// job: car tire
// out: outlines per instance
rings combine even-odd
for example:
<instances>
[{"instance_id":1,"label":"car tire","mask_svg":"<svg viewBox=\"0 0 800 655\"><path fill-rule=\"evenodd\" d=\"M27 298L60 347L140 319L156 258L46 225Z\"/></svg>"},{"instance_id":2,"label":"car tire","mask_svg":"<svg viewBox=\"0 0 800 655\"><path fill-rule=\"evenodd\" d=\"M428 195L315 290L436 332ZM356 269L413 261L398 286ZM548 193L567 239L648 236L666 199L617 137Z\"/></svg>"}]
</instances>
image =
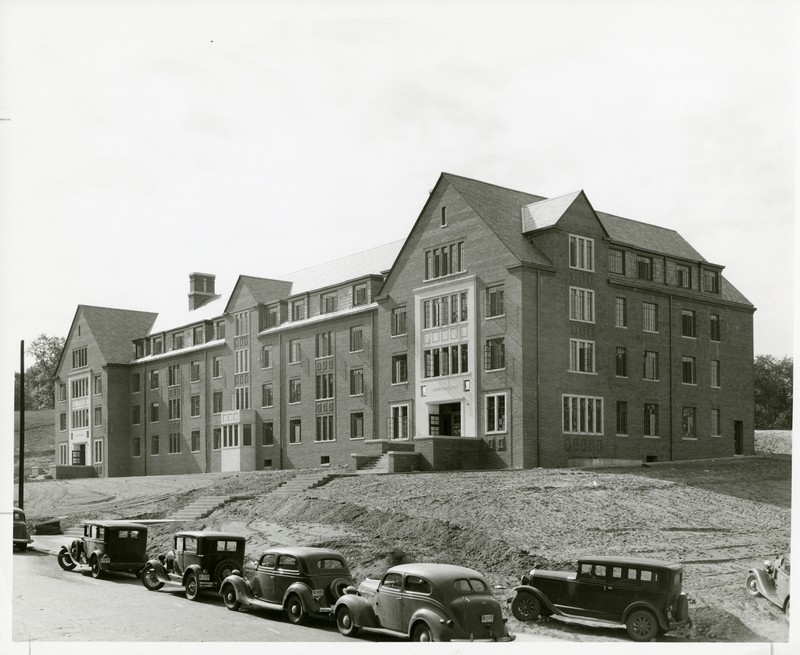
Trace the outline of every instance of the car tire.
<instances>
[{"instance_id":1,"label":"car tire","mask_svg":"<svg viewBox=\"0 0 800 655\"><path fill-rule=\"evenodd\" d=\"M156 591L160 589L164 586L164 582L158 579L155 569L152 565L148 564L141 570L141 580L144 587L150 591Z\"/></svg>"},{"instance_id":2,"label":"car tire","mask_svg":"<svg viewBox=\"0 0 800 655\"><path fill-rule=\"evenodd\" d=\"M511 608L513 616L521 621L533 621L537 619L541 613L541 603L537 597L530 593L526 592L521 592L516 595L512 601Z\"/></svg>"},{"instance_id":3,"label":"car tire","mask_svg":"<svg viewBox=\"0 0 800 655\"><path fill-rule=\"evenodd\" d=\"M224 560L216 566L213 577L217 584L221 584L227 577L233 573L233 571L242 568L233 560Z\"/></svg>"},{"instance_id":4,"label":"car tire","mask_svg":"<svg viewBox=\"0 0 800 655\"><path fill-rule=\"evenodd\" d=\"M238 599L237 593L232 583L224 586L221 592L225 606L232 611L238 611L241 607L241 603Z\"/></svg>"},{"instance_id":5,"label":"car tire","mask_svg":"<svg viewBox=\"0 0 800 655\"><path fill-rule=\"evenodd\" d=\"M89 563L90 567L90 572L93 579L99 579L102 575L102 570L100 564L99 558L94 554L91 558Z\"/></svg>"},{"instance_id":6,"label":"car tire","mask_svg":"<svg viewBox=\"0 0 800 655\"><path fill-rule=\"evenodd\" d=\"M192 602L198 600L200 593L200 589L198 577L196 573L191 571L186 574L184 583L185 593L185 597Z\"/></svg>"},{"instance_id":7,"label":"car tire","mask_svg":"<svg viewBox=\"0 0 800 655\"><path fill-rule=\"evenodd\" d=\"M336 624L339 631L342 635L349 637L353 637L357 635L360 629L354 622L351 610L346 606L344 605L336 611Z\"/></svg>"},{"instance_id":8,"label":"car tire","mask_svg":"<svg viewBox=\"0 0 800 655\"><path fill-rule=\"evenodd\" d=\"M82 548L81 547L81 542L75 539L71 544L69 551L70 555L75 563L79 562Z\"/></svg>"},{"instance_id":9,"label":"car tire","mask_svg":"<svg viewBox=\"0 0 800 655\"><path fill-rule=\"evenodd\" d=\"M423 622L419 622L414 626L412 631L411 640L417 642L433 642L433 636L431 630L427 624Z\"/></svg>"},{"instance_id":10,"label":"car tire","mask_svg":"<svg viewBox=\"0 0 800 655\"><path fill-rule=\"evenodd\" d=\"M58 563L61 568L65 571L71 571L76 568L76 564L68 552L65 548L58 552L57 559Z\"/></svg>"},{"instance_id":11,"label":"car tire","mask_svg":"<svg viewBox=\"0 0 800 655\"><path fill-rule=\"evenodd\" d=\"M16 547L20 552L24 552L28 549L28 544L26 543L21 543L16 545Z\"/></svg>"},{"instance_id":12,"label":"car tire","mask_svg":"<svg viewBox=\"0 0 800 655\"><path fill-rule=\"evenodd\" d=\"M628 636L634 641L641 642L649 642L657 636L659 631L659 624L653 613L647 610L636 610L630 614L626 622L626 628Z\"/></svg>"},{"instance_id":13,"label":"car tire","mask_svg":"<svg viewBox=\"0 0 800 655\"><path fill-rule=\"evenodd\" d=\"M286 601L285 612L290 623L297 625L301 624L305 619L306 612L301 599L297 594L291 594Z\"/></svg>"},{"instance_id":14,"label":"car tire","mask_svg":"<svg viewBox=\"0 0 800 655\"><path fill-rule=\"evenodd\" d=\"M790 597L787 597L784 607L784 612L787 618L788 619L790 615Z\"/></svg>"},{"instance_id":15,"label":"car tire","mask_svg":"<svg viewBox=\"0 0 800 655\"><path fill-rule=\"evenodd\" d=\"M757 577L754 573L750 573L747 577L745 585L747 593L752 597L756 597L761 596L758 586Z\"/></svg>"},{"instance_id":16,"label":"car tire","mask_svg":"<svg viewBox=\"0 0 800 655\"><path fill-rule=\"evenodd\" d=\"M351 582L344 578L338 578L330 583L329 587L330 595L335 602L339 598L345 594L345 589L349 586L351 586Z\"/></svg>"}]
</instances>

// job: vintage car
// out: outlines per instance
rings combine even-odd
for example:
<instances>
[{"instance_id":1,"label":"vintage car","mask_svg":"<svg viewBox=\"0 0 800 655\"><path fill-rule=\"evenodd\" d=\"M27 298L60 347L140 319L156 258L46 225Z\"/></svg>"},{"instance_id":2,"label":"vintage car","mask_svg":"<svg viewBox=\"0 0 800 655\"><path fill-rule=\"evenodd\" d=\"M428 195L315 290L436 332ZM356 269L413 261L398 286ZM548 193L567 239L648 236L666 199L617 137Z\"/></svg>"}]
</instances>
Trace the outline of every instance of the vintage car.
<instances>
[{"instance_id":1,"label":"vintage car","mask_svg":"<svg viewBox=\"0 0 800 655\"><path fill-rule=\"evenodd\" d=\"M14 506L13 511L13 548L23 551L27 549L28 545L33 541L30 536L28 527L24 511L20 508Z\"/></svg>"},{"instance_id":2,"label":"vintage car","mask_svg":"<svg viewBox=\"0 0 800 655\"><path fill-rule=\"evenodd\" d=\"M166 583L184 587L186 599L196 600L202 590L218 590L222 581L235 570L242 570L246 537L220 532L182 531L173 535L173 549L148 561L142 570L141 579L144 586L151 591L161 589Z\"/></svg>"},{"instance_id":3,"label":"vintage car","mask_svg":"<svg viewBox=\"0 0 800 655\"><path fill-rule=\"evenodd\" d=\"M788 617L790 609L790 557L788 553L777 557L772 561L766 560L763 567L754 568L750 570L746 580L746 590L752 597L763 596L783 610Z\"/></svg>"},{"instance_id":4,"label":"vintage car","mask_svg":"<svg viewBox=\"0 0 800 655\"><path fill-rule=\"evenodd\" d=\"M682 565L657 560L615 557L597 557L579 560L577 572L540 570L534 569L522 577L521 585L515 588L515 596L510 600L513 616L522 621L532 621L543 615L565 622L596 627L611 627L626 628L628 636L635 641L645 642L688 623L688 603L686 595L682 593Z\"/></svg>"},{"instance_id":5,"label":"vintage car","mask_svg":"<svg viewBox=\"0 0 800 655\"><path fill-rule=\"evenodd\" d=\"M432 563L416 563L399 565L388 569L380 580L366 579L355 589L350 587L334 606L334 614L339 632L346 636L355 636L361 629L396 636L409 637L414 641L512 641L516 637L507 629L500 605L494 597L483 575L471 569L455 565Z\"/></svg>"},{"instance_id":6,"label":"vintage car","mask_svg":"<svg viewBox=\"0 0 800 655\"><path fill-rule=\"evenodd\" d=\"M84 536L79 539L73 540L69 548L63 545L57 556L58 563L66 572L81 567L82 572L88 569L94 578L100 578L105 571L128 571L138 575L146 563L147 527L138 523L121 520L94 520L83 523Z\"/></svg>"},{"instance_id":7,"label":"vintage car","mask_svg":"<svg viewBox=\"0 0 800 655\"><path fill-rule=\"evenodd\" d=\"M282 547L267 549L257 561L249 561L243 568L243 576L238 570L223 580L220 592L227 608L234 611L244 608L283 610L291 623L299 624L309 617L318 617L330 616L333 604L353 582L349 568L341 554L334 550L310 547Z\"/></svg>"}]
</instances>

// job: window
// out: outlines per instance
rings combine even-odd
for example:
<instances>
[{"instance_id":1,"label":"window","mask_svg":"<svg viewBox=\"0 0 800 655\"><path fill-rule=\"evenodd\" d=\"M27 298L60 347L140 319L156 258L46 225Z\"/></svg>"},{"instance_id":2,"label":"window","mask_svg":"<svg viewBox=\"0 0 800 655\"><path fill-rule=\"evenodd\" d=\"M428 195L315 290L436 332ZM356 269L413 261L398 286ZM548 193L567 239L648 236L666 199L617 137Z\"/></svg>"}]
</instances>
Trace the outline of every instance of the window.
<instances>
[{"instance_id":1,"label":"window","mask_svg":"<svg viewBox=\"0 0 800 655\"><path fill-rule=\"evenodd\" d=\"M316 375L316 393L315 400L325 400L334 398L334 392L333 373L331 372Z\"/></svg>"},{"instance_id":2,"label":"window","mask_svg":"<svg viewBox=\"0 0 800 655\"><path fill-rule=\"evenodd\" d=\"M485 370L497 370L505 368L505 350L503 337L486 340L484 351L484 358Z\"/></svg>"},{"instance_id":3,"label":"window","mask_svg":"<svg viewBox=\"0 0 800 655\"><path fill-rule=\"evenodd\" d=\"M272 368L272 359L271 355L272 351L272 347L270 346L263 345L261 349L261 368Z\"/></svg>"},{"instance_id":4,"label":"window","mask_svg":"<svg viewBox=\"0 0 800 655\"><path fill-rule=\"evenodd\" d=\"M323 358L333 356L332 347L332 332L324 332L316 335L316 351L315 349L316 358Z\"/></svg>"},{"instance_id":5,"label":"window","mask_svg":"<svg viewBox=\"0 0 800 655\"><path fill-rule=\"evenodd\" d=\"M234 389L234 409L241 410L250 409L250 405L249 386L239 386Z\"/></svg>"},{"instance_id":6,"label":"window","mask_svg":"<svg viewBox=\"0 0 800 655\"><path fill-rule=\"evenodd\" d=\"M155 337L151 339L151 351L153 355L155 355L163 353L163 339L160 335L159 337Z\"/></svg>"},{"instance_id":7,"label":"window","mask_svg":"<svg viewBox=\"0 0 800 655\"><path fill-rule=\"evenodd\" d=\"M141 388L141 378L139 373L133 373L131 379L131 387L132 393L136 393L140 392ZM61 400L65 400L67 398L61 398Z\"/></svg>"},{"instance_id":8,"label":"window","mask_svg":"<svg viewBox=\"0 0 800 655\"><path fill-rule=\"evenodd\" d=\"M297 418L294 418L289 420L289 444L297 444L301 443L301 419Z\"/></svg>"},{"instance_id":9,"label":"window","mask_svg":"<svg viewBox=\"0 0 800 655\"><path fill-rule=\"evenodd\" d=\"M616 401L616 435L628 435L627 416L627 401Z\"/></svg>"},{"instance_id":10,"label":"window","mask_svg":"<svg viewBox=\"0 0 800 655\"><path fill-rule=\"evenodd\" d=\"M153 402L150 406L150 423L154 423L159 421L159 402Z\"/></svg>"},{"instance_id":11,"label":"window","mask_svg":"<svg viewBox=\"0 0 800 655\"><path fill-rule=\"evenodd\" d=\"M193 345L197 345L202 343L205 341L204 336L204 327L201 325L193 327L192 332L192 337Z\"/></svg>"},{"instance_id":12,"label":"window","mask_svg":"<svg viewBox=\"0 0 800 655\"><path fill-rule=\"evenodd\" d=\"M169 434L169 438L168 451L169 454L177 454L181 452L181 437L180 433L173 433L175 432Z\"/></svg>"},{"instance_id":13,"label":"window","mask_svg":"<svg viewBox=\"0 0 800 655\"><path fill-rule=\"evenodd\" d=\"M288 358L290 364L299 363L301 359L301 354L300 339L291 339L288 344L289 353Z\"/></svg>"},{"instance_id":14,"label":"window","mask_svg":"<svg viewBox=\"0 0 800 655\"><path fill-rule=\"evenodd\" d=\"M425 378L445 376L468 372L468 343L459 344L426 350L423 353L423 358L424 370L423 375Z\"/></svg>"},{"instance_id":15,"label":"window","mask_svg":"<svg viewBox=\"0 0 800 655\"><path fill-rule=\"evenodd\" d=\"M98 464L103 462L103 454L104 456L103 441L101 440L95 440L93 446L94 444L94 463Z\"/></svg>"},{"instance_id":16,"label":"window","mask_svg":"<svg viewBox=\"0 0 800 655\"><path fill-rule=\"evenodd\" d=\"M609 272L617 274L624 275L625 272L624 267L624 251L613 249L609 249Z\"/></svg>"},{"instance_id":17,"label":"window","mask_svg":"<svg viewBox=\"0 0 800 655\"><path fill-rule=\"evenodd\" d=\"M603 434L603 399L598 397L563 395L563 432L573 434Z\"/></svg>"},{"instance_id":18,"label":"window","mask_svg":"<svg viewBox=\"0 0 800 655\"><path fill-rule=\"evenodd\" d=\"M159 435L151 435L151 455L159 455Z\"/></svg>"},{"instance_id":19,"label":"window","mask_svg":"<svg viewBox=\"0 0 800 655\"><path fill-rule=\"evenodd\" d=\"M621 328L627 328L628 323L627 316L627 303L625 297L615 297L615 326Z\"/></svg>"},{"instance_id":20,"label":"window","mask_svg":"<svg viewBox=\"0 0 800 655\"><path fill-rule=\"evenodd\" d=\"M85 428L89 427L89 418L88 409L79 409L71 412L71 429L81 428Z\"/></svg>"},{"instance_id":21,"label":"window","mask_svg":"<svg viewBox=\"0 0 800 655\"><path fill-rule=\"evenodd\" d=\"M94 409L94 426L102 426L102 407L96 406Z\"/></svg>"},{"instance_id":22,"label":"window","mask_svg":"<svg viewBox=\"0 0 800 655\"><path fill-rule=\"evenodd\" d=\"M236 349L234 353L235 357L234 362L234 373L237 374L249 372L249 348Z\"/></svg>"},{"instance_id":23,"label":"window","mask_svg":"<svg viewBox=\"0 0 800 655\"><path fill-rule=\"evenodd\" d=\"M583 322L594 323L594 291L575 287L570 287L570 319Z\"/></svg>"},{"instance_id":24,"label":"window","mask_svg":"<svg viewBox=\"0 0 800 655\"><path fill-rule=\"evenodd\" d=\"M643 305L643 330L649 332L659 332L658 319L658 305L654 303L644 302Z\"/></svg>"},{"instance_id":25,"label":"window","mask_svg":"<svg viewBox=\"0 0 800 655\"><path fill-rule=\"evenodd\" d=\"M267 329L275 327L279 325L279 307L276 305L268 307L265 311L262 323L263 327L262 329Z\"/></svg>"},{"instance_id":26,"label":"window","mask_svg":"<svg viewBox=\"0 0 800 655\"><path fill-rule=\"evenodd\" d=\"M353 286L352 292L353 298L353 306L358 306L363 305L367 303L367 287L366 283L360 283Z\"/></svg>"},{"instance_id":27,"label":"window","mask_svg":"<svg viewBox=\"0 0 800 655\"><path fill-rule=\"evenodd\" d=\"M266 383L262 385L262 407L273 407L273 387L272 383Z\"/></svg>"},{"instance_id":28,"label":"window","mask_svg":"<svg viewBox=\"0 0 800 655\"><path fill-rule=\"evenodd\" d=\"M486 394L485 400L486 434L495 433L502 433L506 432L506 415L507 393Z\"/></svg>"},{"instance_id":29,"label":"window","mask_svg":"<svg viewBox=\"0 0 800 655\"><path fill-rule=\"evenodd\" d=\"M440 212L440 226L443 227L447 226L446 210L446 206L442 206Z\"/></svg>"},{"instance_id":30,"label":"window","mask_svg":"<svg viewBox=\"0 0 800 655\"><path fill-rule=\"evenodd\" d=\"M93 379L93 390L94 394L102 394L102 379L101 375L95 375Z\"/></svg>"},{"instance_id":31,"label":"window","mask_svg":"<svg viewBox=\"0 0 800 655\"><path fill-rule=\"evenodd\" d=\"M504 315L504 289L503 285L495 285L487 288L485 294L485 304L484 313L487 318L502 316Z\"/></svg>"},{"instance_id":32,"label":"window","mask_svg":"<svg viewBox=\"0 0 800 655\"><path fill-rule=\"evenodd\" d=\"M695 417L696 409L693 407L683 407L682 412L682 434L684 439L696 439L696 432Z\"/></svg>"},{"instance_id":33,"label":"window","mask_svg":"<svg viewBox=\"0 0 800 655\"><path fill-rule=\"evenodd\" d=\"M219 320L214 322L214 338L218 340L225 338L225 324L224 320Z\"/></svg>"},{"instance_id":34,"label":"window","mask_svg":"<svg viewBox=\"0 0 800 655\"><path fill-rule=\"evenodd\" d=\"M234 314L234 336L241 336L249 334L249 312L245 311Z\"/></svg>"},{"instance_id":35,"label":"window","mask_svg":"<svg viewBox=\"0 0 800 655\"><path fill-rule=\"evenodd\" d=\"M582 237L575 235L570 235L569 239L570 253L570 268L573 268L586 271L594 271L594 240L590 238Z\"/></svg>"},{"instance_id":36,"label":"window","mask_svg":"<svg viewBox=\"0 0 800 655\"><path fill-rule=\"evenodd\" d=\"M212 414L220 414L223 410L223 395L221 391L214 391L212 398Z\"/></svg>"},{"instance_id":37,"label":"window","mask_svg":"<svg viewBox=\"0 0 800 655\"><path fill-rule=\"evenodd\" d=\"M150 372L150 390L159 389L159 372L157 369Z\"/></svg>"},{"instance_id":38,"label":"window","mask_svg":"<svg viewBox=\"0 0 800 655\"><path fill-rule=\"evenodd\" d=\"M422 314L423 312L423 329L437 327L464 322L468 321L468 313L467 292L462 292L423 301Z\"/></svg>"},{"instance_id":39,"label":"window","mask_svg":"<svg viewBox=\"0 0 800 655\"><path fill-rule=\"evenodd\" d=\"M712 313L709 317L710 323L710 340L718 342L721 341L720 334L721 336L721 325L720 316Z\"/></svg>"},{"instance_id":40,"label":"window","mask_svg":"<svg viewBox=\"0 0 800 655\"><path fill-rule=\"evenodd\" d=\"M392 356L392 384L406 383L408 380L407 357L406 353Z\"/></svg>"},{"instance_id":41,"label":"window","mask_svg":"<svg viewBox=\"0 0 800 655\"><path fill-rule=\"evenodd\" d=\"M573 372L588 373L595 373L594 342L575 339L570 339L570 354L569 371Z\"/></svg>"},{"instance_id":42,"label":"window","mask_svg":"<svg viewBox=\"0 0 800 655\"><path fill-rule=\"evenodd\" d=\"M212 360L212 378L220 378L222 375L222 360L221 356L215 356Z\"/></svg>"},{"instance_id":43,"label":"window","mask_svg":"<svg viewBox=\"0 0 800 655\"><path fill-rule=\"evenodd\" d=\"M66 412L61 412L59 416L59 419L60 431L66 431L67 429L67 416ZM134 408L138 410L138 407Z\"/></svg>"},{"instance_id":44,"label":"window","mask_svg":"<svg viewBox=\"0 0 800 655\"><path fill-rule=\"evenodd\" d=\"M300 299L292 302L291 309L292 307L292 320L297 321L305 319L306 315L306 303L305 299Z\"/></svg>"},{"instance_id":45,"label":"window","mask_svg":"<svg viewBox=\"0 0 800 655\"><path fill-rule=\"evenodd\" d=\"M58 386L58 401L67 401L67 388L66 384L60 383Z\"/></svg>"},{"instance_id":46,"label":"window","mask_svg":"<svg viewBox=\"0 0 800 655\"><path fill-rule=\"evenodd\" d=\"M356 352L363 351L363 326L359 325L350 328L350 352Z\"/></svg>"},{"instance_id":47,"label":"window","mask_svg":"<svg viewBox=\"0 0 800 655\"><path fill-rule=\"evenodd\" d=\"M358 368L356 369L351 369L350 374L350 396L364 395L364 387L363 368Z\"/></svg>"},{"instance_id":48,"label":"window","mask_svg":"<svg viewBox=\"0 0 800 655\"><path fill-rule=\"evenodd\" d=\"M364 439L364 417L363 412L355 412L350 414L350 439Z\"/></svg>"},{"instance_id":49,"label":"window","mask_svg":"<svg viewBox=\"0 0 800 655\"><path fill-rule=\"evenodd\" d=\"M653 280L653 258L637 255L636 259L637 265L637 277L640 279L651 281Z\"/></svg>"},{"instance_id":50,"label":"window","mask_svg":"<svg viewBox=\"0 0 800 655\"><path fill-rule=\"evenodd\" d=\"M719 275L718 271L704 270L702 271L703 281L703 291L711 293L719 294Z\"/></svg>"},{"instance_id":51,"label":"window","mask_svg":"<svg viewBox=\"0 0 800 655\"><path fill-rule=\"evenodd\" d=\"M172 335L172 350L176 350L184 348L184 333L177 333Z\"/></svg>"},{"instance_id":52,"label":"window","mask_svg":"<svg viewBox=\"0 0 800 655\"><path fill-rule=\"evenodd\" d=\"M145 345L143 341L139 341L134 344L135 354L135 359L139 359L145 356Z\"/></svg>"},{"instance_id":53,"label":"window","mask_svg":"<svg viewBox=\"0 0 800 655\"><path fill-rule=\"evenodd\" d=\"M682 357L682 384L696 384L696 360L692 357Z\"/></svg>"},{"instance_id":54,"label":"window","mask_svg":"<svg viewBox=\"0 0 800 655\"><path fill-rule=\"evenodd\" d=\"M653 351L644 351L644 356L643 377L647 380L659 380L658 359L658 353Z\"/></svg>"},{"instance_id":55,"label":"window","mask_svg":"<svg viewBox=\"0 0 800 655\"><path fill-rule=\"evenodd\" d=\"M711 381L711 387L717 388L721 387L721 375L720 360L711 360L711 373L710 377Z\"/></svg>"},{"instance_id":56,"label":"window","mask_svg":"<svg viewBox=\"0 0 800 655\"><path fill-rule=\"evenodd\" d=\"M332 292L330 293L322 294L320 297L320 313L323 314L334 312L337 310L338 301L336 292Z\"/></svg>"},{"instance_id":57,"label":"window","mask_svg":"<svg viewBox=\"0 0 800 655\"><path fill-rule=\"evenodd\" d=\"M615 364L615 373L617 377L628 377L627 366L627 349L624 347L616 347Z\"/></svg>"},{"instance_id":58,"label":"window","mask_svg":"<svg viewBox=\"0 0 800 655\"><path fill-rule=\"evenodd\" d=\"M213 429L213 450L220 450L221 448L222 434L222 430L219 426Z\"/></svg>"},{"instance_id":59,"label":"window","mask_svg":"<svg viewBox=\"0 0 800 655\"><path fill-rule=\"evenodd\" d=\"M711 409L711 436L721 436L721 413L720 409Z\"/></svg>"},{"instance_id":60,"label":"window","mask_svg":"<svg viewBox=\"0 0 800 655\"><path fill-rule=\"evenodd\" d=\"M190 417L200 417L200 395L194 395L190 397Z\"/></svg>"},{"instance_id":61,"label":"window","mask_svg":"<svg viewBox=\"0 0 800 655\"><path fill-rule=\"evenodd\" d=\"M464 270L463 242L458 242L433 249L425 251L425 279L428 280L450 275Z\"/></svg>"},{"instance_id":62,"label":"window","mask_svg":"<svg viewBox=\"0 0 800 655\"><path fill-rule=\"evenodd\" d=\"M239 424L233 424L231 425L226 425L222 426L222 448L233 448L239 446Z\"/></svg>"},{"instance_id":63,"label":"window","mask_svg":"<svg viewBox=\"0 0 800 655\"><path fill-rule=\"evenodd\" d=\"M316 429L315 442L335 441L334 428L333 415L320 415L316 417Z\"/></svg>"},{"instance_id":64,"label":"window","mask_svg":"<svg viewBox=\"0 0 800 655\"><path fill-rule=\"evenodd\" d=\"M643 435L647 437L657 437L659 434L659 406L656 404L644 404L644 412Z\"/></svg>"},{"instance_id":65,"label":"window","mask_svg":"<svg viewBox=\"0 0 800 655\"><path fill-rule=\"evenodd\" d=\"M168 416L169 420L176 420L181 418L181 403L180 398L173 398L169 399L168 406Z\"/></svg>"},{"instance_id":66,"label":"window","mask_svg":"<svg viewBox=\"0 0 800 655\"><path fill-rule=\"evenodd\" d=\"M273 422L269 421L262 424L262 446L270 446L274 445L274 429Z\"/></svg>"},{"instance_id":67,"label":"window","mask_svg":"<svg viewBox=\"0 0 800 655\"><path fill-rule=\"evenodd\" d=\"M685 337L696 338L696 315L695 311L689 310L681 310L682 322L682 336Z\"/></svg>"},{"instance_id":68,"label":"window","mask_svg":"<svg viewBox=\"0 0 800 655\"><path fill-rule=\"evenodd\" d=\"M200 452L200 430L191 430L191 452Z\"/></svg>"},{"instance_id":69,"label":"window","mask_svg":"<svg viewBox=\"0 0 800 655\"><path fill-rule=\"evenodd\" d=\"M252 425L247 423L242 425L242 446L252 446Z\"/></svg>"},{"instance_id":70,"label":"window","mask_svg":"<svg viewBox=\"0 0 800 655\"><path fill-rule=\"evenodd\" d=\"M190 363L190 381L195 382L199 381L200 377L200 362L196 360Z\"/></svg>"},{"instance_id":71,"label":"window","mask_svg":"<svg viewBox=\"0 0 800 655\"><path fill-rule=\"evenodd\" d=\"M75 349L72 352L72 370L84 367L88 365L88 355L87 348L85 345L84 347Z\"/></svg>"},{"instance_id":72,"label":"window","mask_svg":"<svg viewBox=\"0 0 800 655\"><path fill-rule=\"evenodd\" d=\"M138 437L134 437L132 440L132 457L141 457L141 439Z\"/></svg>"},{"instance_id":73,"label":"window","mask_svg":"<svg viewBox=\"0 0 800 655\"><path fill-rule=\"evenodd\" d=\"M406 403L402 405L394 405L390 407L390 415L388 429L389 439L407 439L409 434L409 407Z\"/></svg>"},{"instance_id":74,"label":"window","mask_svg":"<svg viewBox=\"0 0 800 655\"><path fill-rule=\"evenodd\" d=\"M297 403L301 402L301 382L299 378L289 379L289 403Z\"/></svg>"},{"instance_id":75,"label":"window","mask_svg":"<svg viewBox=\"0 0 800 655\"><path fill-rule=\"evenodd\" d=\"M71 382L71 394L72 398L81 398L85 397L89 395L88 388L88 378L80 378Z\"/></svg>"},{"instance_id":76,"label":"window","mask_svg":"<svg viewBox=\"0 0 800 655\"><path fill-rule=\"evenodd\" d=\"M684 288L691 289L691 269L689 266L677 264L676 268L677 286Z\"/></svg>"},{"instance_id":77,"label":"window","mask_svg":"<svg viewBox=\"0 0 800 655\"><path fill-rule=\"evenodd\" d=\"M170 365L168 368L168 386L176 386L180 384L180 365Z\"/></svg>"},{"instance_id":78,"label":"window","mask_svg":"<svg viewBox=\"0 0 800 655\"><path fill-rule=\"evenodd\" d=\"M141 421L140 408L139 404L132 406L132 415L131 417L132 421L132 425L139 425Z\"/></svg>"},{"instance_id":79,"label":"window","mask_svg":"<svg viewBox=\"0 0 800 655\"><path fill-rule=\"evenodd\" d=\"M392 309L391 314L391 336L403 335L407 333L406 322L406 307L404 306Z\"/></svg>"}]
</instances>

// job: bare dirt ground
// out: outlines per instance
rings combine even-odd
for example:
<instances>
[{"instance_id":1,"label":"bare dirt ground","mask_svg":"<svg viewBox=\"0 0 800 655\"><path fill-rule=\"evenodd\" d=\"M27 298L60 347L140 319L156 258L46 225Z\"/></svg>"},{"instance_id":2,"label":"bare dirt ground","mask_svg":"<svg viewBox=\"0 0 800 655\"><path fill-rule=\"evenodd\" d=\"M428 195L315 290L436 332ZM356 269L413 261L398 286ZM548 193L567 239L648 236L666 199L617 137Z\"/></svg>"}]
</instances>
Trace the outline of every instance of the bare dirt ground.
<instances>
[{"instance_id":1,"label":"bare dirt ground","mask_svg":"<svg viewBox=\"0 0 800 655\"><path fill-rule=\"evenodd\" d=\"M247 494L253 498L227 504L202 521L192 523L154 525L149 531L152 552L166 549L171 533L181 527L226 529L248 536L248 556L271 544L324 545L340 549L351 564L356 580L379 576L388 566L405 561L448 561L482 570L492 583L506 587L498 595L509 599L521 575L531 567L571 569L579 556L590 554L629 555L681 561L685 566L684 589L689 595L692 625L670 636L693 641L788 641L788 621L781 611L763 598L749 598L743 588L748 569L790 547L791 471L791 432L757 433L758 456L613 469L558 469L339 477L323 486L286 499L268 493L297 472L284 471L136 478L33 482L26 486L25 508L33 520L61 516L64 527L90 517L160 519L200 495ZM551 620L523 626L510 617L511 628L574 641L598 641L622 638L625 633L568 627Z\"/></svg>"}]
</instances>

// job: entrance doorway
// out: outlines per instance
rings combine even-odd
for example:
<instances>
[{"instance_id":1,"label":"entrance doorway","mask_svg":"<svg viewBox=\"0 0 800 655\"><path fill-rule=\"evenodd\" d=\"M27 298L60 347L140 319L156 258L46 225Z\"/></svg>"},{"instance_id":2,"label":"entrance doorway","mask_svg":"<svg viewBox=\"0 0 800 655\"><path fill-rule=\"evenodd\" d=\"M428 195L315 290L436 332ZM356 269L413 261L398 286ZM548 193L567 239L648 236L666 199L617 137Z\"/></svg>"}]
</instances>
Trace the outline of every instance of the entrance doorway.
<instances>
[{"instance_id":1,"label":"entrance doorway","mask_svg":"<svg viewBox=\"0 0 800 655\"><path fill-rule=\"evenodd\" d=\"M744 455L743 440L743 421L734 421L734 455Z\"/></svg>"},{"instance_id":2,"label":"entrance doorway","mask_svg":"<svg viewBox=\"0 0 800 655\"><path fill-rule=\"evenodd\" d=\"M429 434L432 436L461 436L461 403L448 403L446 404L434 405L430 407L431 410L438 409L438 413L429 413Z\"/></svg>"},{"instance_id":3,"label":"entrance doorway","mask_svg":"<svg viewBox=\"0 0 800 655\"><path fill-rule=\"evenodd\" d=\"M85 444L80 444L75 446L75 448L72 452L72 465L78 465L82 466L85 465Z\"/></svg>"}]
</instances>

